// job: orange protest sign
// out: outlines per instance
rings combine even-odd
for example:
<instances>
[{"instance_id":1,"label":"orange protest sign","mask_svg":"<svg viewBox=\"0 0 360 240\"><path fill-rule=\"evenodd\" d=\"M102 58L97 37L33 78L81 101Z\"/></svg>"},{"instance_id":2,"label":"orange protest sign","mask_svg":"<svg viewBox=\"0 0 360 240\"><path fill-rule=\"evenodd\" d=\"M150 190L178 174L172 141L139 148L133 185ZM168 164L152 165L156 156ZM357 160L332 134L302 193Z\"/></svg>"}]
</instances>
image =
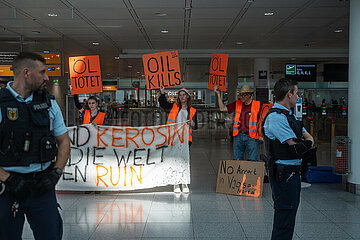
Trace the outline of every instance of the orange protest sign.
<instances>
[{"instance_id":1,"label":"orange protest sign","mask_svg":"<svg viewBox=\"0 0 360 240\"><path fill-rule=\"evenodd\" d=\"M181 84L180 68L179 64L178 51L171 51L167 52L162 52L150 54L146 54L142 56L143 60L144 69L146 80L146 85L147 89L156 89L162 86L167 87L180 86Z\"/></svg>"},{"instance_id":2,"label":"orange protest sign","mask_svg":"<svg viewBox=\"0 0 360 240\"><path fill-rule=\"evenodd\" d=\"M87 56L69 57L69 62L70 76L72 88L72 94L78 94L89 93L102 92L102 84L100 66L99 55L95 55L93 56Z\"/></svg>"},{"instance_id":3,"label":"orange protest sign","mask_svg":"<svg viewBox=\"0 0 360 240\"><path fill-rule=\"evenodd\" d=\"M214 85L218 85L218 89L225 92L226 90L227 67L228 61L228 54L221 54L213 53L212 56L210 67L209 80L208 89L214 89Z\"/></svg>"}]
</instances>

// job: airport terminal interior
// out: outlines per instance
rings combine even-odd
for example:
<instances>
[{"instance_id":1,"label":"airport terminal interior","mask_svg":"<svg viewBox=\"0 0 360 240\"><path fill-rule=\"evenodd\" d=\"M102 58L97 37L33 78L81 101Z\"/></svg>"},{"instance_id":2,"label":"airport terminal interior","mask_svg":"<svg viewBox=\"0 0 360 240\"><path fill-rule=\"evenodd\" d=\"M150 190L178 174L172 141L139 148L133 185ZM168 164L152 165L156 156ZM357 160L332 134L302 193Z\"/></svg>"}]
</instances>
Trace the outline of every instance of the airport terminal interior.
<instances>
[{"instance_id":1,"label":"airport terminal interior","mask_svg":"<svg viewBox=\"0 0 360 240\"><path fill-rule=\"evenodd\" d=\"M132 127L157 126L166 124L167 114L159 105L160 88L150 84L148 73L152 70L143 59L146 54L177 51L180 84L171 85L170 75L161 75L167 98L171 102L176 101L178 91L184 87L189 91L193 107L197 109L198 129L193 131L193 143L190 148L190 193L173 193L173 185L161 184L152 188L103 191L78 189L58 190L57 195L64 227L64 239L270 239L274 212L270 183L263 181L261 195L256 197L217 192L220 162L233 159L233 114L219 111L219 104L214 92L209 86L213 54L227 54L226 83L226 90L221 92L225 105L238 99L238 92L243 85L249 85L254 91L254 98L264 104L274 104L273 87L278 78L288 77L298 81L299 99L294 111L315 141L316 155L306 164L305 169L327 167L328 174L315 179L303 177L301 196L293 239L360 239L360 196L353 179L360 179L357 174L353 175L357 150L352 139L354 120L350 121L358 97L356 91L360 86L348 70L358 68L349 60L351 55L360 56L360 48L348 42L360 42L360 33L356 28L360 23L360 19L353 16L360 12L360 1L353 0L123 0L0 0L0 88L4 88L13 77L11 64L17 54L22 51L39 52L46 60L48 80L47 89L56 99L63 113L65 124L70 129L82 124L73 94L78 82L72 76L72 57L99 56L100 91L77 94L79 101L85 108L88 97L93 96L100 100L99 110L106 113L107 125L121 128ZM27 222L24 228L23 239L35 239ZM259 143L259 155L264 153L264 145ZM167 62L167 69L171 70L172 65Z\"/></svg>"}]
</instances>

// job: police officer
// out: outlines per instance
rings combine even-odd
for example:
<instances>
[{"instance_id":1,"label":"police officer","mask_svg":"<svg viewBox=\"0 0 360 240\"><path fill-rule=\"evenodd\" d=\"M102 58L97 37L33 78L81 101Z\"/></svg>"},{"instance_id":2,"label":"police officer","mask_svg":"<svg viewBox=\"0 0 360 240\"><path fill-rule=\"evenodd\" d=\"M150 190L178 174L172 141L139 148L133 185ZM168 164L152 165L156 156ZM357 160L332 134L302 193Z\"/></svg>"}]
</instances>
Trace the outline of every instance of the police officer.
<instances>
[{"instance_id":1,"label":"police officer","mask_svg":"<svg viewBox=\"0 0 360 240\"><path fill-rule=\"evenodd\" d=\"M6 189L0 196L0 240L16 240L21 239L25 214L33 232L35 239L62 239L62 220L58 211L58 206L55 193L55 186L62 174L70 153L70 141L60 108L53 97L46 92L46 84L49 79L46 73L45 59L38 54L22 52L15 59L13 63L14 81L8 82L7 87L0 90L0 183Z\"/></svg>"},{"instance_id":2,"label":"police officer","mask_svg":"<svg viewBox=\"0 0 360 240\"><path fill-rule=\"evenodd\" d=\"M300 199L301 182L299 172L303 154L309 150L312 146L314 141L312 136L302 127L301 122L297 120L292 110L295 106L298 98L298 91L297 82L287 79L281 79L274 85L274 93L276 102L267 115L264 120L263 126L265 147L268 161L267 164L270 172L269 176L274 204L274 220L271 240L285 240L292 239L295 225L295 218Z\"/></svg>"}]
</instances>

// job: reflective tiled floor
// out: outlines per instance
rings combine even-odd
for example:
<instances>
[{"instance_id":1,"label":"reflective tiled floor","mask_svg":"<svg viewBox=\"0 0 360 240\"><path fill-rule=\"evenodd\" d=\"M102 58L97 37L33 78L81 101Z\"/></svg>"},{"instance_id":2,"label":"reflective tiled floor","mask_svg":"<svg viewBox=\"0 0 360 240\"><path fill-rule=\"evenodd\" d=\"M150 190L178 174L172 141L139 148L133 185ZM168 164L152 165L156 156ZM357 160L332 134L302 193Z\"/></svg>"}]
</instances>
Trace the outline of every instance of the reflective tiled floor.
<instances>
[{"instance_id":1,"label":"reflective tiled floor","mask_svg":"<svg viewBox=\"0 0 360 240\"><path fill-rule=\"evenodd\" d=\"M206 138L198 139L191 147L191 159L192 181L190 187L191 192L187 195L183 194L175 195L170 187L165 187L133 193L74 194L58 194L58 199L62 209L61 213L64 223L64 239L89 239L93 240L120 239L252 239L270 239L273 214L271 194L269 183L264 185L263 197L259 199L220 194L215 193L216 178L218 166L220 159L231 159L232 152L231 143L224 140ZM314 184L309 188L303 189L297 217L294 239L360 239L360 197L341 190L341 184ZM24 239L32 239L31 229L26 224L23 235Z\"/></svg>"}]
</instances>

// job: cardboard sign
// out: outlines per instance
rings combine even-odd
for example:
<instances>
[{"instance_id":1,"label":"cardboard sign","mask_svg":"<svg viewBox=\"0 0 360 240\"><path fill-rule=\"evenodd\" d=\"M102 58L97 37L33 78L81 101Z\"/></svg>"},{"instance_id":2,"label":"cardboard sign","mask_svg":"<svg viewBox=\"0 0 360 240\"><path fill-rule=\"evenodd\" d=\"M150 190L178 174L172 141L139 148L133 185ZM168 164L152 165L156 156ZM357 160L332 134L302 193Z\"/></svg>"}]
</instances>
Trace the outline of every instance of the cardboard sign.
<instances>
[{"instance_id":1,"label":"cardboard sign","mask_svg":"<svg viewBox=\"0 0 360 240\"><path fill-rule=\"evenodd\" d=\"M146 80L146 85L147 89L157 89L162 87L160 86L169 87L181 86L181 79L180 68L179 64L178 51L170 51L168 52L163 52L151 54L146 54L142 56L143 60L144 69Z\"/></svg>"},{"instance_id":2,"label":"cardboard sign","mask_svg":"<svg viewBox=\"0 0 360 240\"><path fill-rule=\"evenodd\" d=\"M209 80L208 88L213 90L215 85L218 85L218 89L225 92L226 90L227 67L228 61L228 54L217 54L213 53L212 56L210 67Z\"/></svg>"},{"instance_id":3,"label":"cardboard sign","mask_svg":"<svg viewBox=\"0 0 360 240\"><path fill-rule=\"evenodd\" d=\"M265 163L263 162L248 161L230 160L221 160L219 167L218 177L217 182L216 192L235 195L257 197L261 197L263 189L263 180L265 168Z\"/></svg>"},{"instance_id":4,"label":"cardboard sign","mask_svg":"<svg viewBox=\"0 0 360 240\"><path fill-rule=\"evenodd\" d=\"M69 57L69 62L70 76L72 88L72 94L94 93L98 92L102 92L102 84L100 66L99 55L95 55L93 56L87 56Z\"/></svg>"}]
</instances>

